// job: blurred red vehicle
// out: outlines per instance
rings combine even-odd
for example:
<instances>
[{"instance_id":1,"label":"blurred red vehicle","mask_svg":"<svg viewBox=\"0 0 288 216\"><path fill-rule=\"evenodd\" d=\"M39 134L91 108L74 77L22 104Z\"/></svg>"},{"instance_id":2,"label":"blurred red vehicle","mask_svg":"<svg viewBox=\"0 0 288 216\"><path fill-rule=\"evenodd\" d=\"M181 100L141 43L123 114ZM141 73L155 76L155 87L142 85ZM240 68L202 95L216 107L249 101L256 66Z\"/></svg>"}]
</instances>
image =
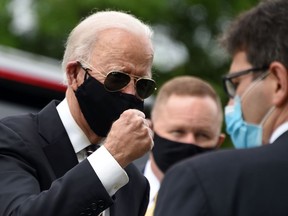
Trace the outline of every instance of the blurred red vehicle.
<instances>
[{"instance_id":1,"label":"blurred red vehicle","mask_svg":"<svg viewBox=\"0 0 288 216\"><path fill-rule=\"evenodd\" d=\"M63 83L63 74L61 71L61 62L53 59L6 47L0 46L0 118L5 117L3 116L18 114L26 112L32 112L40 110L42 108L53 99L57 99L59 100L64 99L66 87Z\"/></svg>"}]
</instances>

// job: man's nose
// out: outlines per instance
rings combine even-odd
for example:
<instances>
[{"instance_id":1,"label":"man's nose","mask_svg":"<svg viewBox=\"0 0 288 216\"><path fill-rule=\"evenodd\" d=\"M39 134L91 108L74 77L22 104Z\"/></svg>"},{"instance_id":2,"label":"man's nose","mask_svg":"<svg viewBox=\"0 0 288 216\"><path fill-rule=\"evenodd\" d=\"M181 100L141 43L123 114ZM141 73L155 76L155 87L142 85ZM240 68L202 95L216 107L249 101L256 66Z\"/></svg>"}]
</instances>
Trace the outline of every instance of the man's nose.
<instances>
[{"instance_id":1,"label":"man's nose","mask_svg":"<svg viewBox=\"0 0 288 216\"><path fill-rule=\"evenodd\" d=\"M195 144L196 142L195 136L194 133L190 133L186 135L188 136L185 137L185 140L182 140L186 143L190 143Z\"/></svg>"},{"instance_id":2,"label":"man's nose","mask_svg":"<svg viewBox=\"0 0 288 216\"><path fill-rule=\"evenodd\" d=\"M136 96L136 88L135 83L133 79L131 79L127 86L125 86L122 90L123 93L134 95Z\"/></svg>"}]
</instances>

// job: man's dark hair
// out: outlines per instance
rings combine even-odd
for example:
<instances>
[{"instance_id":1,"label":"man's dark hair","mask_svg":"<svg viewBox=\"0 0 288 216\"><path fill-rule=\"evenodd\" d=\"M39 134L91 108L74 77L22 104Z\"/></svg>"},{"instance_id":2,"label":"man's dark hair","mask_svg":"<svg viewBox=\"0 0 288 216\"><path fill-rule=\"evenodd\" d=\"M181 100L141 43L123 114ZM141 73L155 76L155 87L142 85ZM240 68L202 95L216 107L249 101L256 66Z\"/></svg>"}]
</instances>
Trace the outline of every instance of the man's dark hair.
<instances>
[{"instance_id":1,"label":"man's dark hair","mask_svg":"<svg viewBox=\"0 0 288 216\"><path fill-rule=\"evenodd\" d=\"M279 61L288 69L288 0L267 0L261 2L258 6L248 11L241 14L230 26L220 39L221 43L231 56L234 56L237 52L242 51L246 52L248 61L255 67L269 66L270 63L274 61Z\"/></svg>"}]
</instances>

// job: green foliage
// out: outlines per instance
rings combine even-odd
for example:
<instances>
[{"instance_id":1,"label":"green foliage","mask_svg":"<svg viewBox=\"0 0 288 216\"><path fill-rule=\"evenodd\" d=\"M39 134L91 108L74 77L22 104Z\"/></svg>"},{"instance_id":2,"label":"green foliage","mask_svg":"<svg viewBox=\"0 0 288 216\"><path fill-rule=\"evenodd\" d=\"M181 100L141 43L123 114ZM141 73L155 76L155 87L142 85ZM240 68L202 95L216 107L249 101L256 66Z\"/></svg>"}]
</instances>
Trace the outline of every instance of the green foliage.
<instances>
[{"instance_id":1,"label":"green foliage","mask_svg":"<svg viewBox=\"0 0 288 216\"><path fill-rule=\"evenodd\" d=\"M229 60L221 53L216 40L229 20L244 10L249 8L258 3L258 0L243 0L239 1L233 0L147 0L83 0L79 1L59 0L31 0L30 10L34 11L36 24L35 28L28 32L16 33L12 29L12 22L13 18L9 10L12 0L1 0L0 9L0 45L5 45L58 59L62 59L65 41L69 33L76 24L84 17L95 11L110 9L121 10L130 12L144 21L154 26L159 25L165 26L168 30L169 36L175 40L183 43L186 47L189 55L187 61L173 69L168 73L164 73L161 68L155 66L155 78L160 86L167 80L175 76L182 75L194 75L204 79L210 82L221 96L223 104L227 103L227 99L223 92L221 84L221 75L225 73L228 69ZM225 145L226 147L231 145L229 138Z\"/></svg>"}]
</instances>

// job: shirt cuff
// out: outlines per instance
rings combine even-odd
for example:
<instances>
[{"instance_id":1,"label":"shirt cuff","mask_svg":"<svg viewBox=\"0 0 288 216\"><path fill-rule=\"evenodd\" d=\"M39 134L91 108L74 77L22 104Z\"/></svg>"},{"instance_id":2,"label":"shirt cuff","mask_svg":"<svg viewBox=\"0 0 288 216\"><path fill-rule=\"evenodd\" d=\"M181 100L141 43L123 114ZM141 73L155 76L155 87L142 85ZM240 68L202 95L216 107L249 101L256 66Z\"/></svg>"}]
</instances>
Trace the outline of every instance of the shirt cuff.
<instances>
[{"instance_id":1,"label":"shirt cuff","mask_svg":"<svg viewBox=\"0 0 288 216\"><path fill-rule=\"evenodd\" d=\"M114 158L104 146L101 146L101 147L88 157L87 158L93 169L105 188L109 195L112 196L122 187L128 183L129 179L128 175L125 171L118 163Z\"/></svg>"}]
</instances>

